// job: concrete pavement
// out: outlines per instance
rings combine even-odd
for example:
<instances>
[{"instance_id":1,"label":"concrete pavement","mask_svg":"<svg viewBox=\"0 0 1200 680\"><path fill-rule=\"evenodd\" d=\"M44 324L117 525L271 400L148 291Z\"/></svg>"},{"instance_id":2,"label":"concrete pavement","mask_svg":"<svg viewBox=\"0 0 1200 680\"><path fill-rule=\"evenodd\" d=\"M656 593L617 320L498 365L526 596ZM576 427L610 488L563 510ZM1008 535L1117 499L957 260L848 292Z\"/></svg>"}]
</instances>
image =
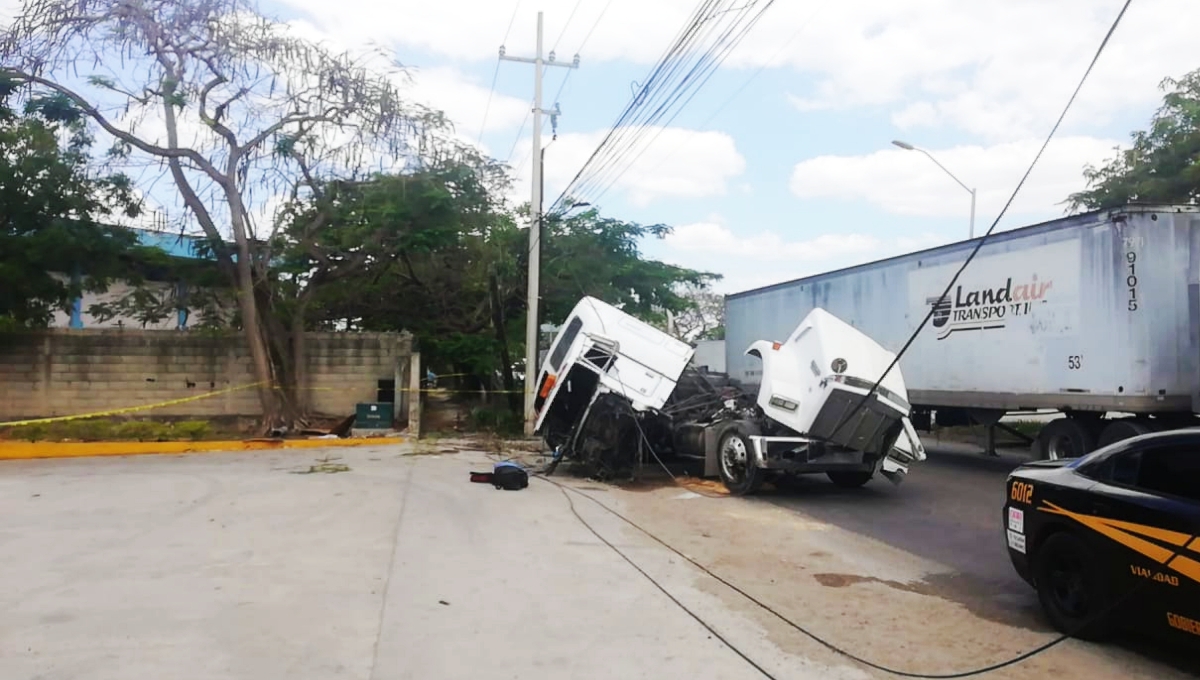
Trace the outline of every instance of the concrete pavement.
<instances>
[{"instance_id":1,"label":"concrete pavement","mask_svg":"<svg viewBox=\"0 0 1200 680\"><path fill-rule=\"evenodd\" d=\"M351 470L335 474L302 474L324 451L11 462L0 466L0 555L5 585L0 591L0 678L131 680L170 678L348 678L398 680L402 678L762 678L576 521L559 490L539 480L523 491L507 492L467 483L467 471L491 464L482 454L408 455L414 449L403 445L328 452ZM586 502L576 503L588 521L773 674L781 678L860 678L859 670L822 665L779 650L756 623L694 586L690 568Z\"/></svg>"}]
</instances>

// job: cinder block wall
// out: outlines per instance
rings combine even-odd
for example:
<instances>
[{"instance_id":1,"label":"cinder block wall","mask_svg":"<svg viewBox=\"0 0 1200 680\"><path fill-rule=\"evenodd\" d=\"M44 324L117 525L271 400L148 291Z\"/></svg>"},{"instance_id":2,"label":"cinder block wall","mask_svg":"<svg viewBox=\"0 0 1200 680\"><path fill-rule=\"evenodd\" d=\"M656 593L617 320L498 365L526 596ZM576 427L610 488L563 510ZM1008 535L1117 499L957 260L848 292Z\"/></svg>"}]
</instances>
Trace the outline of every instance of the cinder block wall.
<instances>
[{"instance_id":1,"label":"cinder block wall","mask_svg":"<svg viewBox=\"0 0 1200 680\"><path fill-rule=\"evenodd\" d=\"M51 329L44 332L0 335L0 421L89 413L157 403L255 383L248 347L240 335L213 335L194 332L94 329ZM376 400L379 379L394 379L397 366L406 366L413 347L409 334L361 333L311 333L306 336L308 365L306 385L314 414L340 416L353 414L355 403ZM243 389L203 399L137 412L143 416L258 416L261 411L255 389Z\"/></svg>"}]
</instances>

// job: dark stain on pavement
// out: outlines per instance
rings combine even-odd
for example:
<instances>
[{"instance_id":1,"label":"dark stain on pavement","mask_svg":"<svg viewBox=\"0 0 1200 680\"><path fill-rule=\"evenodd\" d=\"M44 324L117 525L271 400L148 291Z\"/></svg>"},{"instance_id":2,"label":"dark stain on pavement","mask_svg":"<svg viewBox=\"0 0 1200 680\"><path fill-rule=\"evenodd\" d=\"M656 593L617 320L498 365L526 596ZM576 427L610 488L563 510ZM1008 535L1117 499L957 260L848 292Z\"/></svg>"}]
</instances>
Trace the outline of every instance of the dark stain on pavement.
<instances>
[{"instance_id":1,"label":"dark stain on pavement","mask_svg":"<svg viewBox=\"0 0 1200 680\"><path fill-rule=\"evenodd\" d=\"M1035 599L1022 595L997 594L995 586L964 574L938 574L930 576L923 580L907 583L870 576L836 573L817 573L812 577L826 587L843 588L865 583L876 583L899 591L938 598L960 604L978 617L989 621L1039 632L1051 632L1051 628L1040 618Z\"/></svg>"}]
</instances>

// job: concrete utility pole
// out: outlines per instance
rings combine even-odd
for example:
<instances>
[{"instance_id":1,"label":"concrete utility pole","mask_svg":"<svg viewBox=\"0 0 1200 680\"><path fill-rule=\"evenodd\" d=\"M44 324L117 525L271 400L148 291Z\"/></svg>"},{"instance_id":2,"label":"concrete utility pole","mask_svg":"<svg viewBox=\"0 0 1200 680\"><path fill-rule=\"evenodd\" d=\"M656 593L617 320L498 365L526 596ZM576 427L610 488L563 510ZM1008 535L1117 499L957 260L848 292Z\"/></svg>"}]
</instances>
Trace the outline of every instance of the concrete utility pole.
<instances>
[{"instance_id":1,"label":"concrete utility pole","mask_svg":"<svg viewBox=\"0 0 1200 680\"><path fill-rule=\"evenodd\" d=\"M499 48L499 58L503 60L533 64L535 68L533 113L532 192L530 207L531 213L528 268L528 291L524 396L524 407L525 435L532 435L535 423L534 404L535 383L538 373L538 314L540 291L540 239L542 227L542 147L541 143L542 115L556 115L558 111L547 111L542 109L542 83L544 67L551 66L578 68L580 56L576 55L571 63L557 63L553 51L543 60L543 13L539 11L537 15L536 52L533 58L507 56L504 45Z\"/></svg>"}]
</instances>

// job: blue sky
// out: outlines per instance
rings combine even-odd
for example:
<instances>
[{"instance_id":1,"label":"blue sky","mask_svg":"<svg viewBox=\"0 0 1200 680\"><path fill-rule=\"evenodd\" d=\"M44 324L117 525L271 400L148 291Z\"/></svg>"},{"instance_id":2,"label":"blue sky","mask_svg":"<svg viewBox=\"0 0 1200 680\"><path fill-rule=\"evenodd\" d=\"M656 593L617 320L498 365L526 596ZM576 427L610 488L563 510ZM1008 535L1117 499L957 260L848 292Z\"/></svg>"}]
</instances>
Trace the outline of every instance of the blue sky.
<instances>
[{"instance_id":1,"label":"blue sky","mask_svg":"<svg viewBox=\"0 0 1200 680\"><path fill-rule=\"evenodd\" d=\"M592 201L614 217L675 225L675 237L644 244L650 256L727 275L719 289L731 292L967 237L970 196L923 155L890 146L898 137L926 149L978 193L977 234L987 228L1024 171L1121 5L1120 0L979 0L969 3L940 0L849 0L833 5L795 0L776 3L703 89L610 190ZM510 55L532 54L537 10L544 11L547 48L559 40L557 57L569 61L590 30L592 34L562 96L559 139L547 148L547 190L553 199L631 98L632 83L641 82L697 3L692 0L614 0L596 23L609 0L568 0L446 0L433 8L408 2L389 9L371 0L342 0L335 9L314 0L290 0L280 7L342 41L374 40L394 48L401 61L415 68L416 91L460 122L464 135L477 136L502 39ZM1140 0L1132 8L1055 141L1001 228L1010 228L1062 215L1061 199L1082 186L1082 167L1101 161L1147 121L1159 102L1158 82L1200 66L1200 44L1186 27L1200 25L1200 4L1183 0ZM518 174L518 200L528 195L529 126L518 136L532 92L532 66L502 62L481 142L498 158L510 158ZM549 107L566 69L549 69L545 89ZM375 19L355 17L358 7Z\"/></svg>"},{"instance_id":2,"label":"blue sky","mask_svg":"<svg viewBox=\"0 0 1200 680\"><path fill-rule=\"evenodd\" d=\"M726 275L718 290L733 292L967 237L969 195L925 156L889 145L897 137L926 149L965 182L978 188L977 234L989 226L1053 123L1123 0L842 0L837 3L779 0L693 100L601 197L585 196L612 217L674 225L674 236L643 245L649 256ZM631 99L633 83L642 81L699 3L695 0L348 0L272 0L263 10L338 48L383 45L412 70L411 98L446 111L464 138L479 139L491 155L511 161L517 174L513 200L528 201L530 140L527 114L532 94L532 66L504 61L490 90L502 41L511 55L532 55L537 11L544 11L547 50L558 41L558 60L582 59L562 95L558 138L546 150L547 205L559 193ZM1147 122L1160 101L1159 81L1200 67L1200 44L1193 31L1200 23L1200 3L1193 0L1137 0L1050 148L1000 228L1012 228L1062 215L1065 195L1083 187L1082 166L1102 161ZM546 107L551 107L566 69L549 69L545 85Z\"/></svg>"}]
</instances>

